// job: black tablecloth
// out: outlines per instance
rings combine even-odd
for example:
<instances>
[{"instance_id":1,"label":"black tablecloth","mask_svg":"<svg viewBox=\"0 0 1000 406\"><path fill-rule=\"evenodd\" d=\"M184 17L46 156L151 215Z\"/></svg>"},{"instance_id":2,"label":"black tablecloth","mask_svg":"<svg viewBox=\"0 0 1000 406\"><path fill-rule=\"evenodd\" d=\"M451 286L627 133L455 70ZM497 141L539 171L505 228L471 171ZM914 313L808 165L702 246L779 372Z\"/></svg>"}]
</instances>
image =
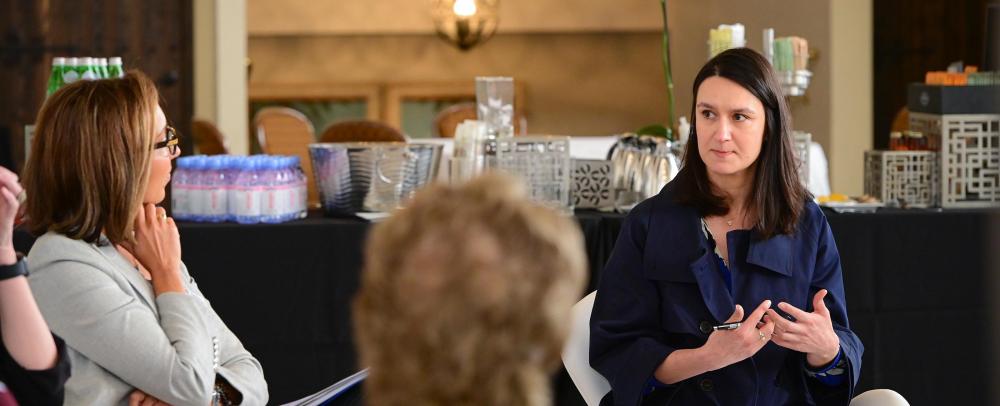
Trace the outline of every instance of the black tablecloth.
<instances>
[{"instance_id":1,"label":"black tablecloth","mask_svg":"<svg viewBox=\"0 0 1000 406\"><path fill-rule=\"evenodd\" d=\"M988 293L989 213L985 211L886 211L867 214L827 214L842 257L850 321L866 347L859 391L875 388L893 388L914 404L981 404L989 396L991 333L998 327L990 324ZM359 219L312 218L279 225L253 225L180 223L184 260L200 287L225 322L261 362L270 388L272 404L298 399L357 371L350 319L350 303L357 288L363 242L370 224ZM612 249L624 215L582 211L576 216L586 239L591 275L587 291L595 289L602 268ZM555 378L557 405L584 404L564 371ZM15 236L18 249L26 250L32 239L22 233Z\"/></svg>"}]
</instances>

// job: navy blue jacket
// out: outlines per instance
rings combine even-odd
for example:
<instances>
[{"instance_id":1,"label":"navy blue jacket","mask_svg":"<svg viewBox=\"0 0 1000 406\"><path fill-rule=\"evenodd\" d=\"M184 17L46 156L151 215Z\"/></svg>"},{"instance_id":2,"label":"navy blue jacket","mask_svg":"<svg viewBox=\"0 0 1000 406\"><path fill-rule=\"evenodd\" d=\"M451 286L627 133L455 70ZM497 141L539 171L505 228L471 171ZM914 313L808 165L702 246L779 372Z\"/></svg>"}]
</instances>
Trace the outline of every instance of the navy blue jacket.
<instances>
[{"instance_id":1,"label":"navy blue jacket","mask_svg":"<svg viewBox=\"0 0 1000 406\"><path fill-rule=\"evenodd\" d=\"M591 320L590 364L608 379L613 390L601 403L618 405L659 404L735 405L848 404L859 375L864 345L849 328L839 255L827 220L817 205L808 201L794 233L761 240L745 229L727 233L727 238L733 282L732 295L719 271L711 243L705 238L697 209L676 204L671 183L657 195L637 205L627 216L611 256L601 276ZM749 359L646 393L653 372L673 350L701 347L709 337L699 329L701 323L722 324L732 313L737 302L749 315L763 300L784 301L811 313L814 293L827 288L826 303L848 364L848 379L841 385L833 388L805 375L805 355L770 342Z\"/></svg>"}]
</instances>

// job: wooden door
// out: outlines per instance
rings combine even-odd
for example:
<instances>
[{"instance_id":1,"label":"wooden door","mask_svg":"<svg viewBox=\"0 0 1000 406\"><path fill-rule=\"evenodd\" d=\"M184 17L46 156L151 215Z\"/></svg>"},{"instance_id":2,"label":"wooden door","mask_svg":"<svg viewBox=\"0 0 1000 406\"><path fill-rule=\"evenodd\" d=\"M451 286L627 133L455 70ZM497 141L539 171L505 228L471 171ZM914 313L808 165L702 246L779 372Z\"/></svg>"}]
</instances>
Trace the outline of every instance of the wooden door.
<instances>
[{"instance_id":1,"label":"wooden door","mask_svg":"<svg viewBox=\"0 0 1000 406\"><path fill-rule=\"evenodd\" d=\"M950 62L960 61L983 68L986 8L988 3L997 3L997 0L875 0L873 4L874 92L874 147L880 149L887 149L889 132L894 117L900 109L906 105L908 83L923 82L926 71L945 70Z\"/></svg>"},{"instance_id":2,"label":"wooden door","mask_svg":"<svg viewBox=\"0 0 1000 406\"><path fill-rule=\"evenodd\" d=\"M21 170L24 160L24 126L33 122L44 99L52 58L58 56L122 56L126 69L141 69L156 82L168 121L182 133L182 146L185 151L191 151L190 124L193 110L192 25L192 0L46 0L0 0L0 164Z\"/></svg>"}]
</instances>

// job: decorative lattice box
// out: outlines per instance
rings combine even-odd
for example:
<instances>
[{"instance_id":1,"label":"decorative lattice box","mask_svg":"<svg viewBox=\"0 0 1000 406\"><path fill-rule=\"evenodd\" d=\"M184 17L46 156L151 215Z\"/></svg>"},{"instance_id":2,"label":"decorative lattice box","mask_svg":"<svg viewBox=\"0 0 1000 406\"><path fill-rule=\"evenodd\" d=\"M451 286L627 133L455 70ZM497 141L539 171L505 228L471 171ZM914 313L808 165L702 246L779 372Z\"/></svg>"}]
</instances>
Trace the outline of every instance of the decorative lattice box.
<instances>
[{"instance_id":1,"label":"decorative lattice box","mask_svg":"<svg viewBox=\"0 0 1000 406\"><path fill-rule=\"evenodd\" d=\"M525 181L529 197L533 200L564 212L572 212L572 198L571 194L572 172L569 137L565 136L520 136L518 137L504 137L496 139L496 169L518 177Z\"/></svg>"},{"instance_id":2,"label":"decorative lattice box","mask_svg":"<svg viewBox=\"0 0 1000 406\"><path fill-rule=\"evenodd\" d=\"M940 153L940 176L941 206L947 208L993 207L1000 204L1000 114L957 114L939 115L923 113L910 113L910 130L923 132L932 146L938 146Z\"/></svg>"},{"instance_id":3,"label":"decorative lattice box","mask_svg":"<svg viewBox=\"0 0 1000 406\"><path fill-rule=\"evenodd\" d=\"M799 131L793 131L793 137L795 152L798 162L797 161L799 175L802 182L808 189L810 186L810 148L812 137L811 133Z\"/></svg>"},{"instance_id":4,"label":"decorative lattice box","mask_svg":"<svg viewBox=\"0 0 1000 406\"><path fill-rule=\"evenodd\" d=\"M929 207L937 205L940 198L939 189L940 183L939 179L938 154L930 151L865 151L865 173L864 192L879 199L888 205L896 205L912 207Z\"/></svg>"},{"instance_id":5,"label":"decorative lattice box","mask_svg":"<svg viewBox=\"0 0 1000 406\"><path fill-rule=\"evenodd\" d=\"M613 189L611 185L612 177L612 162L608 160L573 159L573 173L572 200L574 208L587 209L614 207Z\"/></svg>"}]
</instances>

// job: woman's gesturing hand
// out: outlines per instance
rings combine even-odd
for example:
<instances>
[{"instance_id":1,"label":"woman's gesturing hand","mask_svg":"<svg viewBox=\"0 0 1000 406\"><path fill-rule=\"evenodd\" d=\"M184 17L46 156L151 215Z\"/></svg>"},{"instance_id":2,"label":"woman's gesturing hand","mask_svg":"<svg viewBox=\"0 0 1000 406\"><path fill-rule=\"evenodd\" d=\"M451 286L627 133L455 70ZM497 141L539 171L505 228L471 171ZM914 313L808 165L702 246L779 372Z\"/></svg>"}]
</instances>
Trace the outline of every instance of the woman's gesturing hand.
<instances>
[{"instance_id":1,"label":"woman's gesturing hand","mask_svg":"<svg viewBox=\"0 0 1000 406\"><path fill-rule=\"evenodd\" d=\"M772 309L767 311L765 320L775 325L773 340L777 345L806 354L809 366L816 368L829 364L840 351L840 341L833 328L830 314L823 300L827 293L827 289L821 289L813 298L813 312L806 312L790 304L783 302L778 304L779 308L793 317L795 321L788 320L777 313Z\"/></svg>"},{"instance_id":2,"label":"woman's gesturing hand","mask_svg":"<svg viewBox=\"0 0 1000 406\"><path fill-rule=\"evenodd\" d=\"M734 330L721 330L712 332L703 348L712 357L711 370L716 370L746 359L758 352L769 340L774 329L774 324L766 320L759 324L771 304L771 300L765 300L743 321L743 306L738 305L727 323L742 321L741 326Z\"/></svg>"}]
</instances>

